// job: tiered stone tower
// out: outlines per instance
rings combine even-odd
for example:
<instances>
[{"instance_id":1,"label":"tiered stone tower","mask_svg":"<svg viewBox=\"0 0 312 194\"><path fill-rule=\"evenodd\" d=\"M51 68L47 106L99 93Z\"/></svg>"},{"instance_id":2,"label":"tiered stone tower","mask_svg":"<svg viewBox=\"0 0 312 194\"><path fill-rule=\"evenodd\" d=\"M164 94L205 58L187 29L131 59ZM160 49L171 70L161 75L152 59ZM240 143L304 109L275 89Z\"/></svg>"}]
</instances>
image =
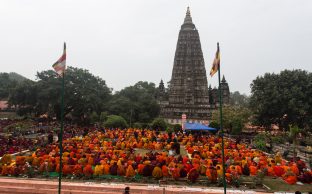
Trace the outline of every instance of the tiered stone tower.
<instances>
[{"instance_id":1,"label":"tiered stone tower","mask_svg":"<svg viewBox=\"0 0 312 194\"><path fill-rule=\"evenodd\" d=\"M181 118L182 114L186 114L188 122L196 122L207 123L211 115L211 109L209 101L208 85L204 60L198 31L192 21L190 11L188 6L185 18L180 30L175 53L174 62L171 79L168 91L169 98L167 103L161 103L161 117L162 117L172 124L177 123L181 124Z\"/></svg>"},{"instance_id":2,"label":"tiered stone tower","mask_svg":"<svg viewBox=\"0 0 312 194\"><path fill-rule=\"evenodd\" d=\"M229 86L226 80L225 79L224 74L220 84L221 88L222 100L223 105L228 105L230 102L230 93ZM210 107L218 107L219 105L219 92L217 88L212 89L210 85L209 88L209 99Z\"/></svg>"}]
</instances>

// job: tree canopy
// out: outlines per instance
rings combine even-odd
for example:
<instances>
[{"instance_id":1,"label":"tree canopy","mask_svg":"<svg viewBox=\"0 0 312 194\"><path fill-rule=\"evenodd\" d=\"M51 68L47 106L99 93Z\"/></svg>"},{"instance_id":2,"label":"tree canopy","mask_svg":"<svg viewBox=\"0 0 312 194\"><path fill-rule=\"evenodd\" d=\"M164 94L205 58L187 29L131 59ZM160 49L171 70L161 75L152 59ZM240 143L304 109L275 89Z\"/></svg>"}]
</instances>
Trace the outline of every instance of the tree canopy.
<instances>
[{"instance_id":1,"label":"tree canopy","mask_svg":"<svg viewBox=\"0 0 312 194\"><path fill-rule=\"evenodd\" d=\"M10 92L12 89L12 88L16 87L17 84L26 80L27 80L26 78L16 73L10 72L12 73L0 73L0 100L3 99L7 100L9 97Z\"/></svg>"},{"instance_id":2,"label":"tree canopy","mask_svg":"<svg viewBox=\"0 0 312 194\"><path fill-rule=\"evenodd\" d=\"M116 115L109 115L108 117L107 115L107 120L105 121L104 126L108 128L119 128L123 129L127 127L128 126L126 121L123 117Z\"/></svg>"},{"instance_id":3,"label":"tree canopy","mask_svg":"<svg viewBox=\"0 0 312 194\"><path fill-rule=\"evenodd\" d=\"M100 78L93 75L87 70L73 67L68 67L66 71L64 102L65 115L70 113L72 117L78 118L83 120L85 118L93 112L100 114L106 107L106 105L111 96L111 89L107 87L105 81ZM37 115L48 113L50 115L55 115L60 118L61 98L61 78L52 70L37 72L37 82L23 82L16 86L13 91L9 100L10 105L15 105L18 109L24 107L32 107L29 111Z\"/></svg>"},{"instance_id":4,"label":"tree canopy","mask_svg":"<svg viewBox=\"0 0 312 194\"><path fill-rule=\"evenodd\" d=\"M251 83L251 91L250 106L254 114L255 123L261 125L268 127L272 124L277 124L287 130L289 125L297 125L301 128L305 128L311 130L312 120L312 74L306 71L300 70L283 70L279 74L271 73L267 73L263 76L258 77Z\"/></svg>"},{"instance_id":5,"label":"tree canopy","mask_svg":"<svg viewBox=\"0 0 312 194\"><path fill-rule=\"evenodd\" d=\"M155 98L156 90L155 84L141 81L134 85L125 88L115 94L111 100L108 105L109 113L119 115L126 119L127 122L131 125L136 122L145 123L150 123L154 118L158 116L160 108Z\"/></svg>"},{"instance_id":6,"label":"tree canopy","mask_svg":"<svg viewBox=\"0 0 312 194\"><path fill-rule=\"evenodd\" d=\"M155 99L156 89L155 84L141 81L132 86L127 87L112 95L112 89L107 86L104 80L92 74L87 70L73 67L68 67L65 76L65 84L64 103L65 115L70 118L88 123L101 122L102 124L108 115L117 115L125 118L128 124L140 123L143 125L150 123L158 116L160 108ZM7 96L9 100L9 104L14 107L19 115L33 115L38 116L44 114L54 117L60 118L61 106L61 95L62 79L52 70L37 72L37 81L25 80L21 82L16 82L12 85L2 85L0 92L3 91L3 96ZM0 74L0 82L4 84L9 74Z\"/></svg>"},{"instance_id":7,"label":"tree canopy","mask_svg":"<svg viewBox=\"0 0 312 194\"><path fill-rule=\"evenodd\" d=\"M240 106L247 107L249 104L249 98L248 96L244 94L240 94L240 92L238 91L234 91L236 92L231 92L230 95L230 105L235 106Z\"/></svg>"},{"instance_id":8,"label":"tree canopy","mask_svg":"<svg viewBox=\"0 0 312 194\"><path fill-rule=\"evenodd\" d=\"M236 106L230 105L232 106L224 106L223 109L223 128L228 130L233 134L239 134L246 123L248 122L251 115L251 111L248 108L240 106ZM210 126L212 127L219 128L220 118L220 114L219 110L214 110L212 113L211 125Z\"/></svg>"}]
</instances>

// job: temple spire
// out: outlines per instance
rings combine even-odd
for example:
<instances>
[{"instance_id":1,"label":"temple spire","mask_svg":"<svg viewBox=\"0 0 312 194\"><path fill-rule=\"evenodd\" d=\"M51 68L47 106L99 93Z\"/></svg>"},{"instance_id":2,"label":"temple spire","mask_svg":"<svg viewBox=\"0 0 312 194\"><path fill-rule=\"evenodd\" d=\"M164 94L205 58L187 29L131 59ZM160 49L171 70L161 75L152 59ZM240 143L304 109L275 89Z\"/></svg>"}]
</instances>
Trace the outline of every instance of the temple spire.
<instances>
[{"instance_id":1,"label":"temple spire","mask_svg":"<svg viewBox=\"0 0 312 194\"><path fill-rule=\"evenodd\" d=\"M190 9L188 5L186 15L189 16L190 16Z\"/></svg>"},{"instance_id":2,"label":"temple spire","mask_svg":"<svg viewBox=\"0 0 312 194\"><path fill-rule=\"evenodd\" d=\"M224 83L226 82L225 78L224 74L221 82Z\"/></svg>"},{"instance_id":3,"label":"temple spire","mask_svg":"<svg viewBox=\"0 0 312 194\"><path fill-rule=\"evenodd\" d=\"M190 10L190 9L188 6L187 9L186 15L184 20L184 24L193 24L192 21Z\"/></svg>"}]
</instances>

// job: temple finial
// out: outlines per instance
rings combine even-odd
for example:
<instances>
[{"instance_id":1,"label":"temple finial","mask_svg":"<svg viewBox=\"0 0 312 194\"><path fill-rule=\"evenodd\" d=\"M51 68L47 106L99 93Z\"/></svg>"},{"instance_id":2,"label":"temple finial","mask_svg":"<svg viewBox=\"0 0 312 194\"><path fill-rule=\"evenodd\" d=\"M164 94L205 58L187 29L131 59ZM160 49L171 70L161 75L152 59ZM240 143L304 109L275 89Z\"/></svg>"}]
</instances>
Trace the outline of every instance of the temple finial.
<instances>
[{"instance_id":1,"label":"temple finial","mask_svg":"<svg viewBox=\"0 0 312 194\"><path fill-rule=\"evenodd\" d=\"M188 16L192 15L190 13L190 9L188 5L186 15Z\"/></svg>"},{"instance_id":2,"label":"temple finial","mask_svg":"<svg viewBox=\"0 0 312 194\"><path fill-rule=\"evenodd\" d=\"M189 24L193 24L192 21L192 20L190 12L190 8L188 6L187 9L186 15L184 20L184 24L189 23Z\"/></svg>"}]
</instances>

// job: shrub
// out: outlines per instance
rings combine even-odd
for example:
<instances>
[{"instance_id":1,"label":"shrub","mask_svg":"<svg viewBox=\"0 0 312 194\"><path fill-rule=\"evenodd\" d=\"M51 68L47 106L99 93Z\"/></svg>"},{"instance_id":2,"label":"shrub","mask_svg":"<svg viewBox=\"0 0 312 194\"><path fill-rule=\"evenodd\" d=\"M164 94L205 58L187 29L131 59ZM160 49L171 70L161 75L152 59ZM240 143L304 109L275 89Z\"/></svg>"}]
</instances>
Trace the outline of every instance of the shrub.
<instances>
[{"instance_id":1,"label":"shrub","mask_svg":"<svg viewBox=\"0 0 312 194\"><path fill-rule=\"evenodd\" d=\"M166 130L167 126L167 124L164 119L161 118L157 118L153 120L152 124L151 128L152 126L152 129L157 130L155 129Z\"/></svg>"},{"instance_id":2,"label":"shrub","mask_svg":"<svg viewBox=\"0 0 312 194\"><path fill-rule=\"evenodd\" d=\"M220 125L218 122L213 121L211 122L210 122L209 126L213 128L219 129Z\"/></svg>"},{"instance_id":3,"label":"shrub","mask_svg":"<svg viewBox=\"0 0 312 194\"><path fill-rule=\"evenodd\" d=\"M122 117L117 115L109 115L108 117L107 115L107 120L105 121L104 126L108 128L127 128L127 124L126 120Z\"/></svg>"},{"instance_id":4,"label":"shrub","mask_svg":"<svg viewBox=\"0 0 312 194\"><path fill-rule=\"evenodd\" d=\"M137 122L135 123L134 123L132 127L134 128L141 129L142 129L142 123Z\"/></svg>"},{"instance_id":5,"label":"shrub","mask_svg":"<svg viewBox=\"0 0 312 194\"><path fill-rule=\"evenodd\" d=\"M281 136L274 136L271 138L272 142L273 143L277 144L281 144L285 143L286 140L285 137Z\"/></svg>"},{"instance_id":6,"label":"shrub","mask_svg":"<svg viewBox=\"0 0 312 194\"><path fill-rule=\"evenodd\" d=\"M175 124L174 123L173 128L175 132L182 130L182 126L179 124Z\"/></svg>"},{"instance_id":7,"label":"shrub","mask_svg":"<svg viewBox=\"0 0 312 194\"><path fill-rule=\"evenodd\" d=\"M256 148L263 151L267 152L268 151L266 145L266 144L269 140L269 138L264 134L259 134L255 136L253 144L254 144L255 148Z\"/></svg>"},{"instance_id":8,"label":"shrub","mask_svg":"<svg viewBox=\"0 0 312 194\"><path fill-rule=\"evenodd\" d=\"M240 134L242 130L243 126L242 121L239 119L234 119L232 122L232 129L231 134L236 135Z\"/></svg>"},{"instance_id":9,"label":"shrub","mask_svg":"<svg viewBox=\"0 0 312 194\"><path fill-rule=\"evenodd\" d=\"M94 111L93 111L90 116L90 120L91 124L93 124L99 121L99 117L97 113Z\"/></svg>"}]
</instances>

